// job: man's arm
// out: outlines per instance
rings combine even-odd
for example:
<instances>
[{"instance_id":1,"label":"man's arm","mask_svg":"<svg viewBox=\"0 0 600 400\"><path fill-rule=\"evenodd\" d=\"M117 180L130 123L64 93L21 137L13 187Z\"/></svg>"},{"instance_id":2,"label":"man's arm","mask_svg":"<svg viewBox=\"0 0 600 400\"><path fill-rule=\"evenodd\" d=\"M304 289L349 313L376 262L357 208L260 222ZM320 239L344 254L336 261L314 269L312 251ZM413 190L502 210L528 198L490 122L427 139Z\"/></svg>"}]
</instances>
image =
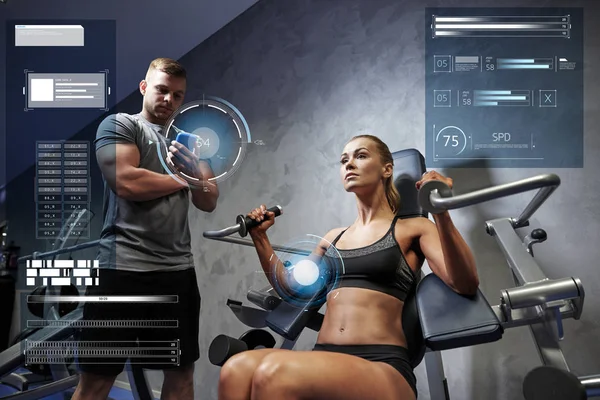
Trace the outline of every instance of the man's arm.
<instances>
[{"instance_id":1,"label":"man's arm","mask_svg":"<svg viewBox=\"0 0 600 400\"><path fill-rule=\"evenodd\" d=\"M95 143L97 161L103 176L110 188L120 197L132 201L150 201L171 194L179 190L187 188L187 184L181 180L177 180L170 176L152 172L146 169L140 168L140 154L136 144L138 140L139 128L131 116L123 114L114 114L105 118L98 127Z\"/></svg>"},{"instance_id":2,"label":"man's arm","mask_svg":"<svg viewBox=\"0 0 600 400\"><path fill-rule=\"evenodd\" d=\"M200 160L198 163L199 172L201 183L197 186L190 186L191 192L191 198L192 202L196 208L206 212L211 212L215 210L219 196L219 190L215 180L214 179L214 174L209 164L205 160Z\"/></svg>"},{"instance_id":3,"label":"man's arm","mask_svg":"<svg viewBox=\"0 0 600 400\"><path fill-rule=\"evenodd\" d=\"M188 187L187 183L175 179L169 175L156 173L143 168L139 168L140 154L136 145L127 143L114 143L102 146L96 152L97 160L103 176L109 186L119 197L132 201L150 201L168 195Z\"/></svg>"}]
</instances>

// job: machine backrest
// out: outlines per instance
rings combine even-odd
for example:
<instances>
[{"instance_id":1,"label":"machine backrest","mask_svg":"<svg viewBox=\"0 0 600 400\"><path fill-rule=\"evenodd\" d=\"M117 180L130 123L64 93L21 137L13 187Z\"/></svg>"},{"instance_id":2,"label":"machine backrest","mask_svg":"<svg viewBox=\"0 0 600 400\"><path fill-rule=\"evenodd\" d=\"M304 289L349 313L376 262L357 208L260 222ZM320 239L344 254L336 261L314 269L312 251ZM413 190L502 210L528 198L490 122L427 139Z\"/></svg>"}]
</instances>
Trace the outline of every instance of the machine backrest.
<instances>
[{"instance_id":1,"label":"machine backrest","mask_svg":"<svg viewBox=\"0 0 600 400\"><path fill-rule=\"evenodd\" d=\"M402 218L427 217L428 213L421 208L418 201L418 192L415 186L416 182L421 178L426 169L424 157L417 149L406 149L392 154L394 161L394 169L395 173L394 184L400 194L401 201L400 208L397 214ZM402 319L403 329L406 336L411 365L415 367L419 365L423 358L426 350L425 342L420 323L415 296L416 288L415 284L415 289L409 293L404 303ZM418 279L423 278L421 273Z\"/></svg>"},{"instance_id":2,"label":"machine backrest","mask_svg":"<svg viewBox=\"0 0 600 400\"><path fill-rule=\"evenodd\" d=\"M420 217L418 216L427 217L428 213L421 208L418 201L418 192L415 186L416 182L420 180L422 176L426 171L425 159L421 153L415 149L405 149L391 154L394 160L394 184L399 192L401 197L400 211L396 214L403 218Z\"/></svg>"}]
</instances>

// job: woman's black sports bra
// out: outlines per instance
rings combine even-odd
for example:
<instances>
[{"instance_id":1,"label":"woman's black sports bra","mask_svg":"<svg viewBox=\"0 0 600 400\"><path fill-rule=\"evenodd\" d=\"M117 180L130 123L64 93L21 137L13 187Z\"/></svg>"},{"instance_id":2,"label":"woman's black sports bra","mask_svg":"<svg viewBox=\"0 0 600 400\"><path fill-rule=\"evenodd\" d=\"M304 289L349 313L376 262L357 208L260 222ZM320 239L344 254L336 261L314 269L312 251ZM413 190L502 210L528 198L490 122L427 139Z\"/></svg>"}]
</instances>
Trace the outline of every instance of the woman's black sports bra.
<instances>
[{"instance_id":1,"label":"woman's black sports bra","mask_svg":"<svg viewBox=\"0 0 600 400\"><path fill-rule=\"evenodd\" d=\"M414 272L408 264L396 239L394 234L397 217L395 217L389 230L382 238L369 246L353 249L338 249L334 246L346 230L340 233L334 240L323 256L335 259L341 256L344 268L335 288L348 287L364 288L385 293L404 301L417 282Z\"/></svg>"}]
</instances>

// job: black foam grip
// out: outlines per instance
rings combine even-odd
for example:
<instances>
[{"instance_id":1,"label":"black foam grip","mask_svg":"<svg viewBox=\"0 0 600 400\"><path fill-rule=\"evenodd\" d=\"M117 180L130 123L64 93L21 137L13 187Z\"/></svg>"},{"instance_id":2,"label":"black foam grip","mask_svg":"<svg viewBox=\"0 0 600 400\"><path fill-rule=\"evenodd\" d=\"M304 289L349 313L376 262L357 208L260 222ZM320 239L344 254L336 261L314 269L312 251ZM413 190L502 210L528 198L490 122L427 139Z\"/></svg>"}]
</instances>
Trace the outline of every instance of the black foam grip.
<instances>
[{"instance_id":1,"label":"black foam grip","mask_svg":"<svg viewBox=\"0 0 600 400\"><path fill-rule=\"evenodd\" d=\"M260 224L262 221L256 221L248 217L245 217L245 224L247 228L248 229L256 226ZM276 217L281 215L281 209L279 206L275 206L268 209L266 210L274 213Z\"/></svg>"},{"instance_id":2,"label":"black foam grip","mask_svg":"<svg viewBox=\"0 0 600 400\"><path fill-rule=\"evenodd\" d=\"M256 221L246 216L239 215L236 220L236 221L240 226L239 232L240 236L245 237L247 234L249 229L259 225L263 221ZM276 218L282 214L282 210L281 206L275 206L266 210L274 213Z\"/></svg>"},{"instance_id":3,"label":"black foam grip","mask_svg":"<svg viewBox=\"0 0 600 400\"><path fill-rule=\"evenodd\" d=\"M251 329L243 334L237 339L224 335L218 335L212 342L209 348L209 360L213 365L222 366L233 356L244 351L251 350L261 347L268 348L272 348L276 345L276 340L268 331L260 329Z\"/></svg>"},{"instance_id":4,"label":"black foam grip","mask_svg":"<svg viewBox=\"0 0 600 400\"><path fill-rule=\"evenodd\" d=\"M248 350L247 344L244 341L224 335L218 335L211 343L209 347L209 360L213 365L222 366L224 365L226 361L234 355L244 351Z\"/></svg>"},{"instance_id":5,"label":"black foam grip","mask_svg":"<svg viewBox=\"0 0 600 400\"><path fill-rule=\"evenodd\" d=\"M252 329L241 335L239 339L246 343L247 349L251 350L255 349L259 347L272 348L276 345L276 341L272 334L265 330L261 329Z\"/></svg>"}]
</instances>

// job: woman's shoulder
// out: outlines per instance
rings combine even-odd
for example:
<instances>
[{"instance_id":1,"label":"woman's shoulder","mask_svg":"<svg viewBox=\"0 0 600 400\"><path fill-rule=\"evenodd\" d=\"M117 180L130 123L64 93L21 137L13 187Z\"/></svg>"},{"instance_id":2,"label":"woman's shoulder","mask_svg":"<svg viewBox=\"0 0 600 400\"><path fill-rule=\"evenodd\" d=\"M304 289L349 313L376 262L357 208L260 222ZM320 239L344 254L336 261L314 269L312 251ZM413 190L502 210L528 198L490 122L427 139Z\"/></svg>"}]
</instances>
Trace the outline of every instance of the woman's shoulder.
<instances>
[{"instance_id":1,"label":"woman's shoulder","mask_svg":"<svg viewBox=\"0 0 600 400\"><path fill-rule=\"evenodd\" d=\"M413 237L418 236L432 225L434 225L432 221L425 217L420 216L418 217L402 218L398 218L395 225L395 234L398 235Z\"/></svg>"},{"instance_id":2,"label":"woman's shoulder","mask_svg":"<svg viewBox=\"0 0 600 400\"><path fill-rule=\"evenodd\" d=\"M327 244L327 248L342 232L349 228L347 227L339 227L331 229L327 232L323 238L323 241Z\"/></svg>"}]
</instances>

